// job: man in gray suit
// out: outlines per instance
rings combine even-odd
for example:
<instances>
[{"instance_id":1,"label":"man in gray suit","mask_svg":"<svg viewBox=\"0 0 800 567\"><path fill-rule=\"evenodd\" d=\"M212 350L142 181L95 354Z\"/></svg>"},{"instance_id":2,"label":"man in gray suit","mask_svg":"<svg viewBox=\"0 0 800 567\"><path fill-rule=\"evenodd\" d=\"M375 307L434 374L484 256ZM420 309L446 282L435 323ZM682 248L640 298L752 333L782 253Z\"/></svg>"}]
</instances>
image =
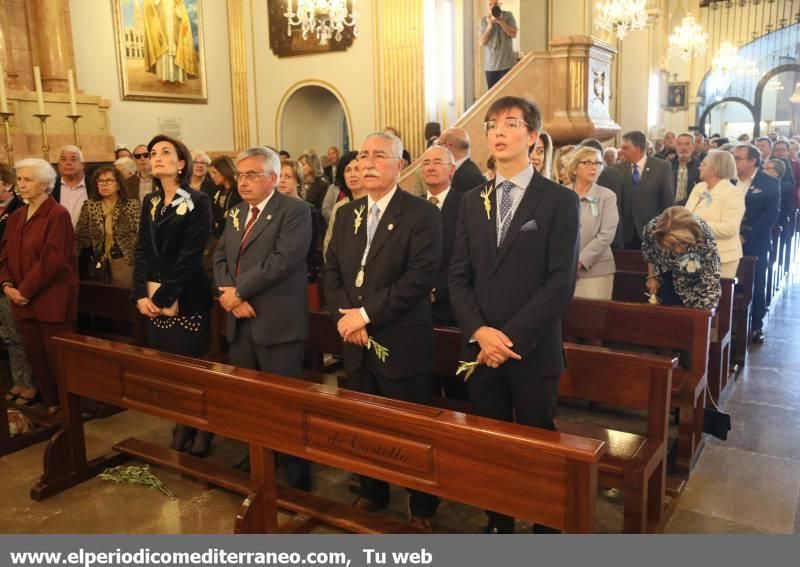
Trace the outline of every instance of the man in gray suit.
<instances>
[{"instance_id":1,"label":"man in gray suit","mask_svg":"<svg viewBox=\"0 0 800 567\"><path fill-rule=\"evenodd\" d=\"M674 203L674 187L672 169L668 161L646 156L647 140L643 132L632 131L623 135L620 153L623 161L613 166L623 174L622 210L621 221L624 249L641 249L642 228L653 218L660 214Z\"/></svg>"},{"instance_id":2,"label":"man in gray suit","mask_svg":"<svg viewBox=\"0 0 800 567\"><path fill-rule=\"evenodd\" d=\"M310 245L312 230L310 209L304 201L287 197L276 191L280 162L277 154L268 148L258 147L243 151L237 158L238 190L244 202L229 211L221 240L214 253L214 278L220 292L219 301L227 313L227 338L230 343L229 358L234 365L290 377L302 378L303 370L304 342L308 333L306 255ZM288 455L285 460L290 485L296 488L311 490L309 462Z\"/></svg>"}]
</instances>

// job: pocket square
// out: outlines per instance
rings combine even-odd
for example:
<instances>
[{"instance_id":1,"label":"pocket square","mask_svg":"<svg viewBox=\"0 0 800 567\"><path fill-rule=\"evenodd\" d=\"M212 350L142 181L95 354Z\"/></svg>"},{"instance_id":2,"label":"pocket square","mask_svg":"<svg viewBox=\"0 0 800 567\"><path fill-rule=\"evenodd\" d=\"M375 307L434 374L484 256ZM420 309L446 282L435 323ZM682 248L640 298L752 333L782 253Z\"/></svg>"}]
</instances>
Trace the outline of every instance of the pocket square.
<instances>
[{"instance_id":1,"label":"pocket square","mask_svg":"<svg viewBox=\"0 0 800 567\"><path fill-rule=\"evenodd\" d=\"M753 194L759 194L763 191L757 188L751 188L750 191Z\"/></svg>"},{"instance_id":2,"label":"pocket square","mask_svg":"<svg viewBox=\"0 0 800 567\"><path fill-rule=\"evenodd\" d=\"M533 231L538 229L538 226L535 220L531 220L522 225L520 229L521 232Z\"/></svg>"}]
</instances>

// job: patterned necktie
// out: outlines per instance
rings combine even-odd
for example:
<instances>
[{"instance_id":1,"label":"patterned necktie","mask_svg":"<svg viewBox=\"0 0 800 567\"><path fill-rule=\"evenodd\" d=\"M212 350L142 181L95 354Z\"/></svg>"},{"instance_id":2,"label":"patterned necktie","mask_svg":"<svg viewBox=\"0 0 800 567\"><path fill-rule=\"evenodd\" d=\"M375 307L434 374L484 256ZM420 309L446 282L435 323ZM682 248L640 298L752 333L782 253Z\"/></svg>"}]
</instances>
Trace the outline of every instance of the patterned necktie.
<instances>
[{"instance_id":1,"label":"patterned necktie","mask_svg":"<svg viewBox=\"0 0 800 567\"><path fill-rule=\"evenodd\" d=\"M367 248L370 247L380 219L380 215L381 211L377 204L373 204L369 212L367 232Z\"/></svg>"},{"instance_id":2,"label":"patterned necktie","mask_svg":"<svg viewBox=\"0 0 800 567\"><path fill-rule=\"evenodd\" d=\"M675 202L679 202L686 199L688 179L688 168L680 164L679 166L676 184L676 193Z\"/></svg>"},{"instance_id":3,"label":"patterned necktie","mask_svg":"<svg viewBox=\"0 0 800 567\"><path fill-rule=\"evenodd\" d=\"M501 223L497 247L501 247L511 221L511 211L513 203L511 192L515 185L510 181L504 181L500 187L501 194L498 212L499 212L499 219Z\"/></svg>"},{"instance_id":4,"label":"patterned necktie","mask_svg":"<svg viewBox=\"0 0 800 567\"><path fill-rule=\"evenodd\" d=\"M439 205L439 200L435 195L434 197L433 195L428 198L429 202L438 207Z\"/></svg>"},{"instance_id":5,"label":"patterned necktie","mask_svg":"<svg viewBox=\"0 0 800 567\"><path fill-rule=\"evenodd\" d=\"M258 217L260 211L259 211L258 207L252 207L251 212L251 216L245 227L245 229L240 246L237 258L236 271L236 276L239 276L240 267L239 265L242 252L245 247L250 233Z\"/></svg>"},{"instance_id":6,"label":"patterned necktie","mask_svg":"<svg viewBox=\"0 0 800 567\"><path fill-rule=\"evenodd\" d=\"M638 164L634 164L633 166L633 170L632 179L634 188L638 188L640 181L641 178L639 169Z\"/></svg>"}]
</instances>

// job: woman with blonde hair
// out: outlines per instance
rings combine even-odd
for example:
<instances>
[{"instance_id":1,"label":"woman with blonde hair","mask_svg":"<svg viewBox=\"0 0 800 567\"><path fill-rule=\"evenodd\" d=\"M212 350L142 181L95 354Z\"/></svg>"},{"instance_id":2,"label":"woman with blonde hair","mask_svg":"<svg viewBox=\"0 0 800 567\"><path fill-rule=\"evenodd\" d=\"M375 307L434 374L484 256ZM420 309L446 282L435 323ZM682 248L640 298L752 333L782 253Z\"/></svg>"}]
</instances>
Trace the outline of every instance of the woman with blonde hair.
<instances>
[{"instance_id":1,"label":"woman with blonde hair","mask_svg":"<svg viewBox=\"0 0 800 567\"><path fill-rule=\"evenodd\" d=\"M308 150L300 156L297 161L300 164L303 176L302 197L319 211L321 211L324 198L327 193L331 181L325 178L321 161L318 155L313 150Z\"/></svg>"},{"instance_id":2,"label":"woman with blonde hair","mask_svg":"<svg viewBox=\"0 0 800 567\"><path fill-rule=\"evenodd\" d=\"M732 184L729 180L737 177L734 158L729 152L718 150L710 150L700 166L700 177L702 181L693 188L685 207L704 220L709 227L716 240L719 252L721 265L721 277L735 278L739 261L743 254L740 233L741 222L745 212L745 190Z\"/></svg>"},{"instance_id":3,"label":"woman with blonde hair","mask_svg":"<svg viewBox=\"0 0 800 567\"><path fill-rule=\"evenodd\" d=\"M553 169L552 174L553 180L563 185L568 185L571 183L567 171L569 163L576 146L572 145L568 145L562 147L555 151L553 162Z\"/></svg>"},{"instance_id":4,"label":"woman with blonde hair","mask_svg":"<svg viewBox=\"0 0 800 567\"><path fill-rule=\"evenodd\" d=\"M567 168L567 175L572 183L567 187L576 192L580 200L580 249L578 261L575 297L608 300L612 299L614 274L616 270L611 245L616 233L619 220L616 195L613 191L597 184L597 179L603 168L602 154L594 147L582 146L575 149Z\"/></svg>"},{"instance_id":5,"label":"woman with blonde hair","mask_svg":"<svg viewBox=\"0 0 800 567\"><path fill-rule=\"evenodd\" d=\"M675 206L667 209L660 215L651 220L643 229L642 255L648 265L647 290L658 298L659 303L696 308L712 309L717 307L721 295L720 274L720 259L716 241L708 224L685 207Z\"/></svg>"}]
</instances>

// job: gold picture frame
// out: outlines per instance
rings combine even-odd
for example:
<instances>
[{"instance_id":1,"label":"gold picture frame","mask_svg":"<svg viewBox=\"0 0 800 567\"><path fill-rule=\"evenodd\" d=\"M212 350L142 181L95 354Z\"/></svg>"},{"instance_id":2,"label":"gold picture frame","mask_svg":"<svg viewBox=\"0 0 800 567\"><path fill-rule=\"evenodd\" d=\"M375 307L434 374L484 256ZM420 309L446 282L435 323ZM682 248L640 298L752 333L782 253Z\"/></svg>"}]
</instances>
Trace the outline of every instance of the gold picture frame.
<instances>
[{"instance_id":1,"label":"gold picture frame","mask_svg":"<svg viewBox=\"0 0 800 567\"><path fill-rule=\"evenodd\" d=\"M122 100L157 102L177 102L203 104L208 103L205 64L204 33L202 0L173 0L157 3L153 0L112 0L117 62Z\"/></svg>"},{"instance_id":2,"label":"gold picture frame","mask_svg":"<svg viewBox=\"0 0 800 567\"><path fill-rule=\"evenodd\" d=\"M669 111L674 112L684 110L688 110L688 92L689 82L672 82L667 85L666 101L664 108Z\"/></svg>"}]
</instances>

